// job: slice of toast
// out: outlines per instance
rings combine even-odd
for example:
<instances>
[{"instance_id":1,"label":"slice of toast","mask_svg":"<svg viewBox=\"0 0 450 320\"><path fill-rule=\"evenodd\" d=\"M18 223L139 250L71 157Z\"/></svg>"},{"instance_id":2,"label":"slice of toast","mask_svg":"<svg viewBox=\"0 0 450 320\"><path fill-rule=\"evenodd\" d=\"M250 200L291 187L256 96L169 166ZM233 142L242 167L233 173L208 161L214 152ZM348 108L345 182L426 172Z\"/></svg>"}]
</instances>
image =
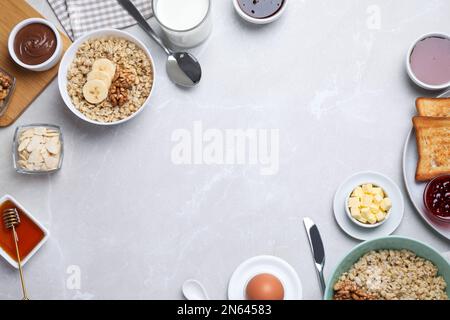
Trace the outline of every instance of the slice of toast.
<instances>
[{"instance_id":1,"label":"slice of toast","mask_svg":"<svg viewBox=\"0 0 450 320\"><path fill-rule=\"evenodd\" d=\"M416 173L416 180L421 181L428 181L440 175L446 174L450 174L450 118L422 117L418 116L413 118L413 121L416 132L417 145L419 157Z\"/></svg>"},{"instance_id":2,"label":"slice of toast","mask_svg":"<svg viewBox=\"0 0 450 320\"><path fill-rule=\"evenodd\" d=\"M416 107L419 115L427 117L450 117L450 98L418 98L416 101Z\"/></svg>"}]
</instances>

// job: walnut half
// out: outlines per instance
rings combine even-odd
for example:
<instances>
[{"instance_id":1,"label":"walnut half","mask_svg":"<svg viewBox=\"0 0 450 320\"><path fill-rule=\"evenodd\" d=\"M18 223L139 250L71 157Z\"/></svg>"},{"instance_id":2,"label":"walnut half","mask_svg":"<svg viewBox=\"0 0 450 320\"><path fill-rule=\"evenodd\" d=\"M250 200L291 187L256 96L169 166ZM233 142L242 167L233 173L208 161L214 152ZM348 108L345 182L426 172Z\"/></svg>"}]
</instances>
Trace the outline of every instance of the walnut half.
<instances>
[{"instance_id":1,"label":"walnut half","mask_svg":"<svg viewBox=\"0 0 450 320\"><path fill-rule=\"evenodd\" d=\"M5 99L9 93L9 91L12 85L12 82L10 78L5 74L3 74L0 70L0 101Z\"/></svg>"},{"instance_id":2,"label":"walnut half","mask_svg":"<svg viewBox=\"0 0 450 320\"><path fill-rule=\"evenodd\" d=\"M368 293L363 290L358 288L356 284L348 280L340 281L336 283L334 287L335 293L333 299L336 300L376 300L375 296Z\"/></svg>"},{"instance_id":3,"label":"walnut half","mask_svg":"<svg viewBox=\"0 0 450 320\"><path fill-rule=\"evenodd\" d=\"M129 95L129 91L132 87L136 80L136 76L131 70L118 67L109 91L109 99L111 103L114 107L118 106L120 107L124 105L128 101Z\"/></svg>"}]
</instances>

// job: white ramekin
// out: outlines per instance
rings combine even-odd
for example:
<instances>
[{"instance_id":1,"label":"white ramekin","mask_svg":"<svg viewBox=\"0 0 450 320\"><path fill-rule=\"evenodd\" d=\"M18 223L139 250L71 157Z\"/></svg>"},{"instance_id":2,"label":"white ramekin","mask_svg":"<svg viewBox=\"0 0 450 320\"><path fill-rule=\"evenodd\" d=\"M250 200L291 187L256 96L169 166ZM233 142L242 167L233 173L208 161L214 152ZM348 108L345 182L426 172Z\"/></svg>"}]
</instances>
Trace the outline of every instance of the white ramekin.
<instances>
[{"instance_id":1,"label":"white ramekin","mask_svg":"<svg viewBox=\"0 0 450 320\"><path fill-rule=\"evenodd\" d=\"M284 0L284 2L282 6L276 14L266 18L254 18L248 15L243 11L242 10L239 5L238 0L232 0L233 2L234 7L236 11L239 15L240 17L249 22L255 24L267 24L273 22L278 19L279 19L286 9L288 0Z\"/></svg>"},{"instance_id":2,"label":"white ramekin","mask_svg":"<svg viewBox=\"0 0 450 320\"><path fill-rule=\"evenodd\" d=\"M438 37L445 38L450 40L450 38L447 34L440 32L434 32L432 33L424 34L415 41L412 45L408 51L406 58L406 66L407 72L412 81L417 85L423 89L436 91L439 90L443 90L450 87L450 81L444 84L438 85L431 85L423 82L417 78L412 69L411 64L411 60L410 58L412 54L414 49L419 42L427 38L434 37Z\"/></svg>"},{"instance_id":3,"label":"white ramekin","mask_svg":"<svg viewBox=\"0 0 450 320\"><path fill-rule=\"evenodd\" d=\"M348 204L350 198L353 191L347 195L345 202L345 210L348 217L353 223L359 226L364 228L371 229L381 226L383 224L389 219L392 208L388 210L387 214L384 220L381 221L374 224L363 223L354 218L351 214L350 209ZM381 188L385 194L386 195L388 196L384 188L374 183L370 182L367 182ZM368 183L364 183L362 184L366 184Z\"/></svg>"},{"instance_id":4,"label":"white ramekin","mask_svg":"<svg viewBox=\"0 0 450 320\"><path fill-rule=\"evenodd\" d=\"M103 126L111 126L124 123L134 118L141 113L149 101L155 86L156 74L156 70L154 61L148 49L139 39L127 32L111 28L105 28L86 33L75 41L66 51L60 63L58 75L58 84L60 93L66 105L78 118L92 124ZM68 93L67 85L68 83L67 75L70 67L74 59L75 59L77 50L82 44L90 39L103 38L106 37L116 37L125 39L134 43L146 53L152 65L153 71L153 85L149 95L141 107L137 111L127 118L114 122L101 122L90 119L78 110L74 105Z\"/></svg>"},{"instance_id":5,"label":"white ramekin","mask_svg":"<svg viewBox=\"0 0 450 320\"><path fill-rule=\"evenodd\" d=\"M59 61L62 55L62 42L60 34L56 26L47 20L40 18L30 18L22 21L14 27L10 33L8 40L8 47L9 53L14 62L20 66L26 69L37 72L44 71L48 70L55 66ZM51 28L54 33L56 37L56 49L52 56L46 61L40 64L36 65L29 65L22 62L17 56L14 49L14 41L17 34L21 29L28 25L34 23L38 23L43 24Z\"/></svg>"},{"instance_id":6,"label":"white ramekin","mask_svg":"<svg viewBox=\"0 0 450 320\"><path fill-rule=\"evenodd\" d=\"M27 256L21 258L21 263L23 267L29 260L42 246L48 239L50 235L49 231L37 220L32 216L30 212L25 209L16 199L9 195L6 195L0 198L0 204L1 204L7 201L11 201L18 209L39 227L42 231L44 235L42 239ZM18 270L18 263L13 259L0 247L0 255L12 266ZM19 244L20 246L20 241Z\"/></svg>"}]
</instances>

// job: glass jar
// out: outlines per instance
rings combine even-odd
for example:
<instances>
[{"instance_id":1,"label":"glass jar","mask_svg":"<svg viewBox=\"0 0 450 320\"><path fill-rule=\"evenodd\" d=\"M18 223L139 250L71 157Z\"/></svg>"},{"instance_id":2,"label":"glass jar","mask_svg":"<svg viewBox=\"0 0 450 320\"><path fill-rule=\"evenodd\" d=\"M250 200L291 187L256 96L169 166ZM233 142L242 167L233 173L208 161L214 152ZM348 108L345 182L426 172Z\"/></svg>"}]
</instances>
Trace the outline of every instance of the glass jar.
<instances>
[{"instance_id":1,"label":"glass jar","mask_svg":"<svg viewBox=\"0 0 450 320\"><path fill-rule=\"evenodd\" d=\"M177 47L186 48L194 47L200 44L206 40L210 34L212 29L211 6L211 0L152 0L153 10L154 16L160 26L164 32L169 42Z\"/></svg>"},{"instance_id":2,"label":"glass jar","mask_svg":"<svg viewBox=\"0 0 450 320\"><path fill-rule=\"evenodd\" d=\"M64 142L62 132L59 126L47 124L31 124L17 127L14 135L12 152L14 168L18 173L31 175L34 174L45 174L57 172L61 169L64 156ZM21 136L27 131L34 130L37 129L45 129L45 133L41 133L44 140L53 138L57 140L57 146L59 143L59 148L51 157L55 158L56 162L52 159L54 163L49 167L47 167L47 162L46 158L50 158L50 153L48 157L44 156L41 151L42 163L38 168L36 164L31 167L26 166L22 161L26 162L23 152L27 150L20 151L24 148L21 147L23 140L32 140L32 135L41 135L34 132L31 136L23 137ZM41 149L45 148L44 147L42 139L39 145L43 145ZM29 155L30 160L31 155ZM45 146L49 151L50 150Z\"/></svg>"},{"instance_id":3,"label":"glass jar","mask_svg":"<svg viewBox=\"0 0 450 320\"><path fill-rule=\"evenodd\" d=\"M0 117L5 113L8 106L12 98L15 87L16 81L15 77L14 77L10 74L4 70L0 68Z\"/></svg>"}]
</instances>

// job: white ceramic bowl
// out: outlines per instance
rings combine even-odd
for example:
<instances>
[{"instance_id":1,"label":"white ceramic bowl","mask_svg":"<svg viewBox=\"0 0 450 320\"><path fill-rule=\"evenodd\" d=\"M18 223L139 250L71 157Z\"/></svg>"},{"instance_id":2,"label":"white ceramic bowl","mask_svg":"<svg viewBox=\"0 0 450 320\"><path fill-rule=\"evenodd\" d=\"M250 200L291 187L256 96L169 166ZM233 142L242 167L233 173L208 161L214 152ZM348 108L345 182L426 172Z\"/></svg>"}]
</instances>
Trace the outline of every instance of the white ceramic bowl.
<instances>
[{"instance_id":1,"label":"white ceramic bowl","mask_svg":"<svg viewBox=\"0 0 450 320\"><path fill-rule=\"evenodd\" d=\"M288 0L284 0L284 2L281 8L273 15L269 17L265 18L254 18L248 15L243 11L242 10L239 5L238 0L232 0L233 2L234 7L236 11L239 15L240 17L249 22L255 24L267 24L273 22L278 19L279 19L286 9Z\"/></svg>"},{"instance_id":2,"label":"white ceramic bowl","mask_svg":"<svg viewBox=\"0 0 450 320\"><path fill-rule=\"evenodd\" d=\"M44 236L42 239L28 255L20 258L23 267L29 260L42 246L48 239L50 235L49 231L31 215L31 213L24 208L16 199L9 195L4 195L0 200L0 204L1 204L7 201L11 201L19 209L26 215L41 229L44 234ZM0 255L9 263L14 267L18 269L18 263L13 259L0 247ZM20 241L19 244L20 246Z\"/></svg>"},{"instance_id":3,"label":"white ceramic bowl","mask_svg":"<svg viewBox=\"0 0 450 320\"><path fill-rule=\"evenodd\" d=\"M149 51L141 41L127 32L109 28L107 29L100 29L86 34L76 40L68 49L64 55L59 68L58 79L59 91L67 107L79 118L89 123L104 126L117 125L129 121L141 113L149 101L155 85L155 73L156 73L154 61ZM101 38L105 37L116 37L125 39L134 43L143 50L151 61L153 72L153 85L149 95L141 107L137 111L127 118L119 121L107 123L93 120L89 118L79 111L76 108L73 104L67 90L67 73L76 55L78 48L86 41L90 39Z\"/></svg>"},{"instance_id":4,"label":"white ceramic bowl","mask_svg":"<svg viewBox=\"0 0 450 320\"><path fill-rule=\"evenodd\" d=\"M374 224L369 224L363 223L355 219L351 214L350 209L348 203L352 192L348 194L348 195L345 202L345 208L347 215L352 222L361 227L370 229L378 227L385 223L389 218L390 217L390 213L392 208L388 211L386 216L384 220L381 221ZM375 183L371 182L363 183L364 184L371 184L382 189L385 195L389 197L384 188ZM361 185L363 184L355 186L355 188Z\"/></svg>"},{"instance_id":5,"label":"white ceramic bowl","mask_svg":"<svg viewBox=\"0 0 450 320\"><path fill-rule=\"evenodd\" d=\"M8 40L8 50L11 57L18 65L26 69L33 71L39 72L49 70L57 64L61 58L63 48L62 47L62 42L60 34L56 26L47 20L40 18L30 18L22 21L14 27L10 33ZM38 23L46 25L51 28L54 33L56 37L56 49L53 55L46 61L40 64L36 65L29 65L22 62L17 56L14 49L14 41L17 34L21 29L28 25L34 23Z\"/></svg>"},{"instance_id":6,"label":"white ceramic bowl","mask_svg":"<svg viewBox=\"0 0 450 320\"><path fill-rule=\"evenodd\" d=\"M417 85L422 88L428 90L434 90L432 91L442 90L450 87L450 81L446 83L439 85L431 85L423 82L417 78L413 71L411 66L410 59L414 49L419 42L427 38L434 37L438 37L445 38L450 40L449 35L439 32L434 32L432 33L424 34L415 41L412 45L408 51L406 58L406 66L407 72L412 81Z\"/></svg>"}]
</instances>

